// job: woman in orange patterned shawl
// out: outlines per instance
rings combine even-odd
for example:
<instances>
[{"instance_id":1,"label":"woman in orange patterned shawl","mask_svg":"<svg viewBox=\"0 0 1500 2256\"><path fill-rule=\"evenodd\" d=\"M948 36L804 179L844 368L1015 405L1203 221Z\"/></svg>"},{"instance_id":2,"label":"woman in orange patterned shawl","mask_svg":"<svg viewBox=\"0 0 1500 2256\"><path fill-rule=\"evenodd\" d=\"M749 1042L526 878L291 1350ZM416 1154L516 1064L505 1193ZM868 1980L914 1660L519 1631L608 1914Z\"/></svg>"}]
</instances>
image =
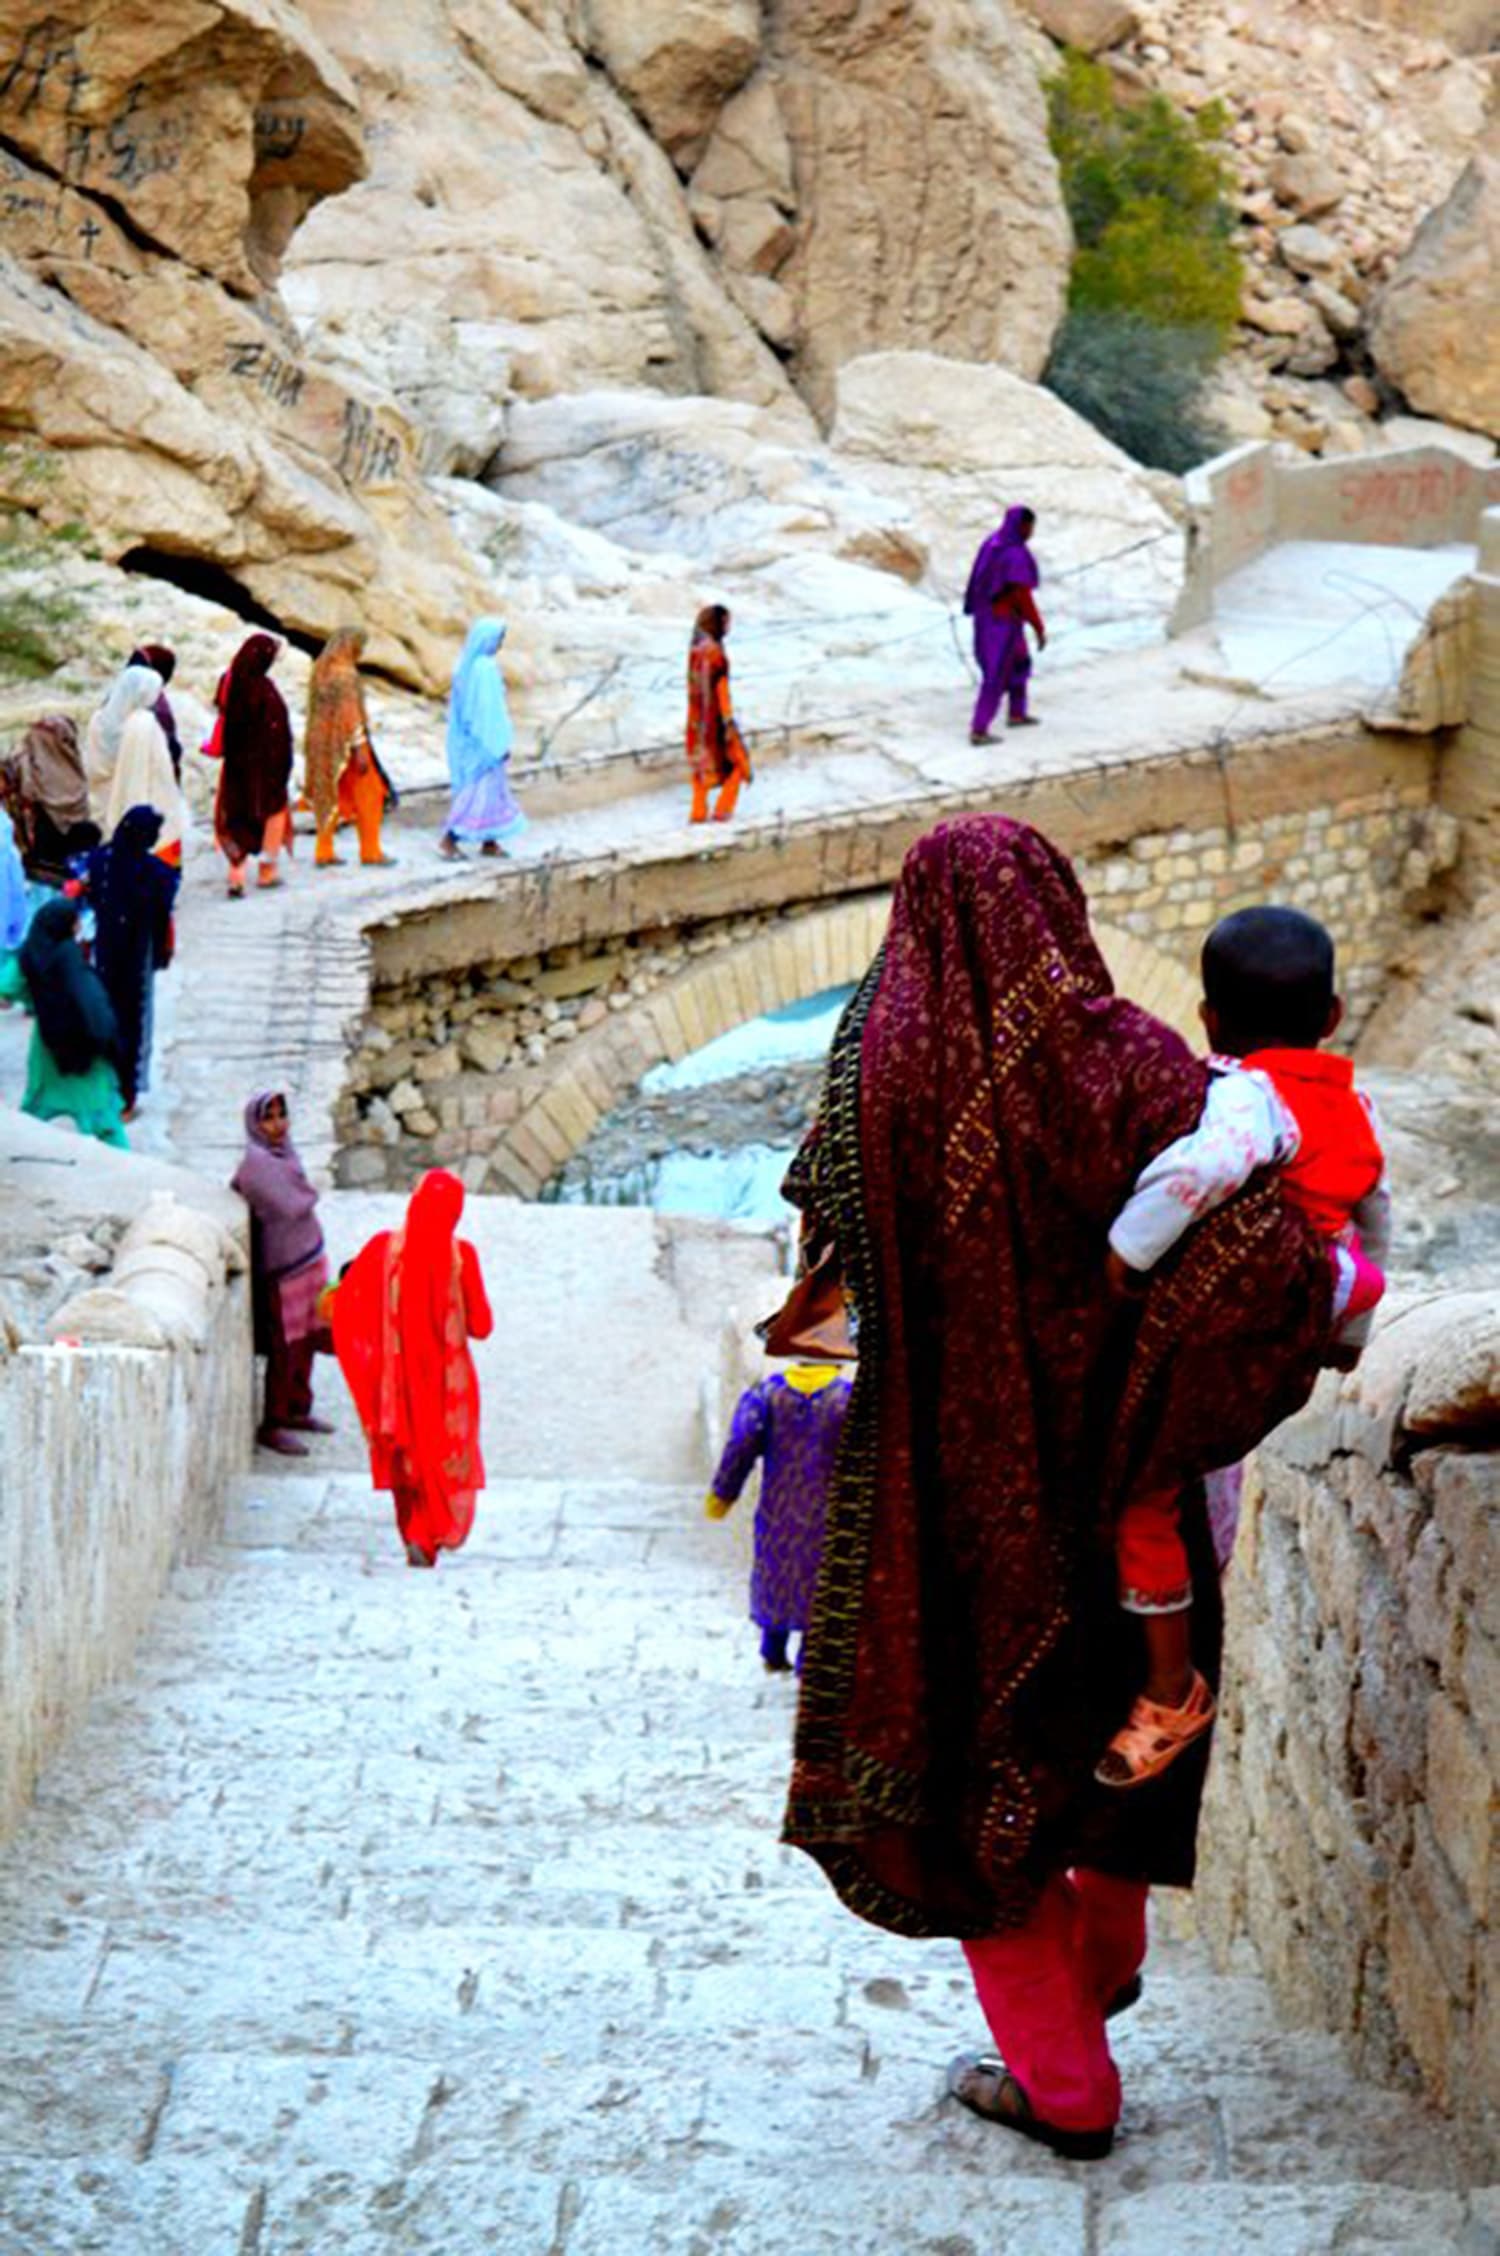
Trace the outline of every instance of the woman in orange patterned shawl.
<instances>
[{"instance_id":1,"label":"woman in orange patterned shawl","mask_svg":"<svg viewBox=\"0 0 1500 2256\"><path fill-rule=\"evenodd\" d=\"M697 616L688 654L686 753L692 781L691 823L709 820L709 790L718 788L711 819L726 822L732 815L742 784L751 779L750 760L733 713L729 681L729 661L724 645L730 626L730 613L724 605L706 605Z\"/></svg>"},{"instance_id":2,"label":"woman in orange patterned shawl","mask_svg":"<svg viewBox=\"0 0 1500 2256\"><path fill-rule=\"evenodd\" d=\"M857 1321L859 1371L830 1492L822 1564L806 1646L785 1837L815 1858L850 1909L894 1932L963 1940L999 2056L955 2063L949 2088L974 2111L1080 2158L1108 2151L1120 2099L1103 2022L1137 1993L1147 1884L1190 1884L1206 1743L1134 1796L1093 1785L1094 1752L1128 1711L1142 1666L1114 1597L1110 1529L1131 1484L1179 1488L1194 1563L1197 1664L1217 1681L1218 1596L1203 1502L1203 1475L1238 1460L1307 1396L1329 1340L1330 1290L1315 1235L1263 1175L1187 1236L1136 1305L1113 1301L1104 1279L1108 1224L1141 1165L1197 1119L1207 1071L1172 1031L1113 992L1072 868L1039 832L998 816L944 822L907 854L884 947L836 1035L818 1123L789 1177L788 1193L838 1246Z\"/></svg>"},{"instance_id":3,"label":"woman in orange patterned shawl","mask_svg":"<svg viewBox=\"0 0 1500 2256\"><path fill-rule=\"evenodd\" d=\"M346 626L333 632L313 665L309 687L308 719L304 742L305 790L313 809L317 828L315 865L323 869L339 862L335 841L340 822L355 825L362 864L376 867L389 861L381 842L381 822L391 792L371 742L358 662L367 639L364 629Z\"/></svg>"},{"instance_id":4,"label":"woman in orange patterned shawl","mask_svg":"<svg viewBox=\"0 0 1500 2256\"><path fill-rule=\"evenodd\" d=\"M403 1228L374 1236L352 1263L334 1294L332 1318L336 1351L370 1445L372 1483L393 1495L397 1522L411 1567L433 1567L438 1550L460 1548L473 1526L476 1493L484 1486L478 1381L467 1341L489 1337L493 1322L475 1248L454 1236L464 1201L463 1184L449 1172L434 1169L425 1175L412 1196Z\"/></svg>"}]
</instances>

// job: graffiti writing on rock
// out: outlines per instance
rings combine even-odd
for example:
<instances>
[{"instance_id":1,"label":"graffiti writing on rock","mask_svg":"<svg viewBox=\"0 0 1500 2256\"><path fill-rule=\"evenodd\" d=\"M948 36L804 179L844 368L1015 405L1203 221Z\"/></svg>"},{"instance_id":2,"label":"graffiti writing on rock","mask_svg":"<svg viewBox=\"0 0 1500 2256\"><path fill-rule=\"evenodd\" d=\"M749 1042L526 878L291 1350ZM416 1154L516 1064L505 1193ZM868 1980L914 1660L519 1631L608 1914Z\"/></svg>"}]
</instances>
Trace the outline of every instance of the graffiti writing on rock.
<instances>
[{"instance_id":1,"label":"graffiti writing on rock","mask_svg":"<svg viewBox=\"0 0 1500 2256\"><path fill-rule=\"evenodd\" d=\"M0 77L0 104L26 116L36 109L46 94L70 115L76 111L91 77L80 61L75 31L56 17L50 17L29 27Z\"/></svg>"},{"instance_id":2,"label":"graffiti writing on rock","mask_svg":"<svg viewBox=\"0 0 1500 2256\"><path fill-rule=\"evenodd\" d=\"M300 401L306 380L304 370L286 356L276 351L260 339L231 343L226 349L225 364L229 373L249 383L274 405L293 407Z\"/></svg>"},{"instance_id":3,"label":"graffiti writing on rock","mask_svg":"<svg viewBox=\"0 0 1500 2256\"><path fill-rule=\"evenodd\" d=\"M284 162L293 157L301 146L307 131L307 118L303 113L275 108L260 108L254 114L254 145L257 159L266 162Z\"/></svg>"},{"instance_id":4,"label":"graffiti writing on rock","mask_svg":"<svg viewBox=\"0 0 1500 2256\"><path fill-rule=\"evenodd\" d=\"M335 466L340 474L353 485L378 483L392 479L401 467L403 452L401 438L380 425L372 410L359 401L351 399L344 403L342 442Z\"/></svg>"}]
</instances>

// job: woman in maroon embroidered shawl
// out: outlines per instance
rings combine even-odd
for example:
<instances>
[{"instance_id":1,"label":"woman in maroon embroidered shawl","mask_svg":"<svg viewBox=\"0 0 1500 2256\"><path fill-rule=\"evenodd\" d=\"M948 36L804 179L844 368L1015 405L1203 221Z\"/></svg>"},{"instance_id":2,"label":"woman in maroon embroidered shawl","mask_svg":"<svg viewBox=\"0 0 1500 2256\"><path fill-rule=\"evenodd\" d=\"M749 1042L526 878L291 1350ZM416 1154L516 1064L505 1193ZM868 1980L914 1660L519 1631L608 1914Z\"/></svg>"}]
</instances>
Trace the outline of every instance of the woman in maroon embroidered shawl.
<instances>
[{"instance_id":1,"label":"woman in maroon embroidered shawl","mask_svg":"<svg viewBox=\"0 0 1500 2256\"><path fill-rule=\"evenodd\" d=\"M260 632L246 639L219 685L215 700L222 716L222 767L215 811L215 837L229 864L230 897L242 897L249 858L259 857L259 886L268 887L281 882L275 865L282 846L290 847L289 783L293 761L292 733L287 706L268 673L281 647L278 639Z\"/></svg>"},{"instance_id":2,"label":"woman in maroon embroidered shawl","mask_svg":"<svg viewBox=\"0 0 1500 2256\"><path fill-rule=\"evenodd\" d=\"M907 855L885 945L835 1038L819 1121L788 1179L816 1234L833 1231L854 1300L861 1362L829 1505L823 1564L804 1665L786 1838L816 1858L849 1908L894 1932L962 1938L1002 2060L955 2063L951 2087L969 2106L1072 2154L1107 2152L1120 2100L1103 2017L1135 1995L1148 1882L1188 1885L1207 1743L1134 1797L1110 1796L1090 1779L1098 1745L1126 1714L1142 1668L1112 1594L1109 1527L1129 1486L1181 1484L1195 1565L1197 1664L1216 1681L1219 1618L1200 1476L1239 1458L1307 1395L1328 1337L1329 1290L1315 1237L1263 1180L1192 1231L1139 1305L1121 1309L1105 1288L1106 1228L1138 1167L1197 1118L1206 1071L1169 1029L1113 993L1070 865L1037 831L995 816L942 824Z\"/></svg>"}]
</instances>

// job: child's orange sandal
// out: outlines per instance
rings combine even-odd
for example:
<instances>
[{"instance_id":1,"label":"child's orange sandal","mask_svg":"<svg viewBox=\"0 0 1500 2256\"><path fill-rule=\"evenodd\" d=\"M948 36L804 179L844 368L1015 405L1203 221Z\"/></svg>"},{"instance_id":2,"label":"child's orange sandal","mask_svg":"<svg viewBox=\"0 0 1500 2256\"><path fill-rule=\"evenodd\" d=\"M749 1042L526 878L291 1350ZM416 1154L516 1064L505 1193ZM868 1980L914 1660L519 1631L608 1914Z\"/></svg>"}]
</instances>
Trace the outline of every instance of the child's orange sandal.
<instances>
[{"instance_id":1,"label":"child's orange sandal","mask_svg":"<svg viewBox=\"0 0 1500 2256\"><path fill-rule=\"evenodd\" d=\"M1181 1707L1169 1708L1138 1695L1126 1724L1116 1733L1094 1771L1097 1782L1117 1790L1137 1787L1158 1778L1184 1750L1208 1730L1216 1716L1216 1702L1204 1678L1196 1671L1188 1697Z\"/></svg>"}]
</instances>

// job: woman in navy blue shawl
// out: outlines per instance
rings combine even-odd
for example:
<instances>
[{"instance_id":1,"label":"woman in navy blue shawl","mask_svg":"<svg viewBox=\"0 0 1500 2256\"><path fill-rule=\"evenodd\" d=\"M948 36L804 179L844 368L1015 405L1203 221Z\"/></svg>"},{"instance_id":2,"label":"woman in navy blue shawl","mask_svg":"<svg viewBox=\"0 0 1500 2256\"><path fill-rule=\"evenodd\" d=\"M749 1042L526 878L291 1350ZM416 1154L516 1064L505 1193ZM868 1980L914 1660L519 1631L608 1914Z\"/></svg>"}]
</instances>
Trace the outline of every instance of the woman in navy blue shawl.
<instances>
[{"instance_id":1,"label":"woman in navy blue shawl","mask_svg":"<svg viewBox=\"0 0 1500 2256\"><path fill-rule=\"evenodd\" d=\"M1046 630L1031 593L1039 585L1039 571L1028 544L1035 527L1035 513L1023 504L1010 507L999 529L984 542L975 557L964 599L964 610L973 620L975 658L982 677L971 725L971 741L977 744L993 741L991 730L1003 696L1008 698L1008 725L1030 725L1026 690L1032 666L1025 634L1028 624L1036 634L1039 648L1046 646Z\"/></svg>"},{"instance_id":2,"label":"woman in navy blue shawl","mask_svg":"<svg viewBox=\"0 0 1500 2256\"><path fill-rule=\"evenodd\" d=\"M171 915L180 875L152 852L162 828L162 816L151 806L138 805L125 812L108 845L94 851L89 860L88 887L95 918L94 964L108 993L118 1027L121 1088L128 1120L149 1080L155 973L170 963L172 947Z\"/></svg>"}]
</instances>

